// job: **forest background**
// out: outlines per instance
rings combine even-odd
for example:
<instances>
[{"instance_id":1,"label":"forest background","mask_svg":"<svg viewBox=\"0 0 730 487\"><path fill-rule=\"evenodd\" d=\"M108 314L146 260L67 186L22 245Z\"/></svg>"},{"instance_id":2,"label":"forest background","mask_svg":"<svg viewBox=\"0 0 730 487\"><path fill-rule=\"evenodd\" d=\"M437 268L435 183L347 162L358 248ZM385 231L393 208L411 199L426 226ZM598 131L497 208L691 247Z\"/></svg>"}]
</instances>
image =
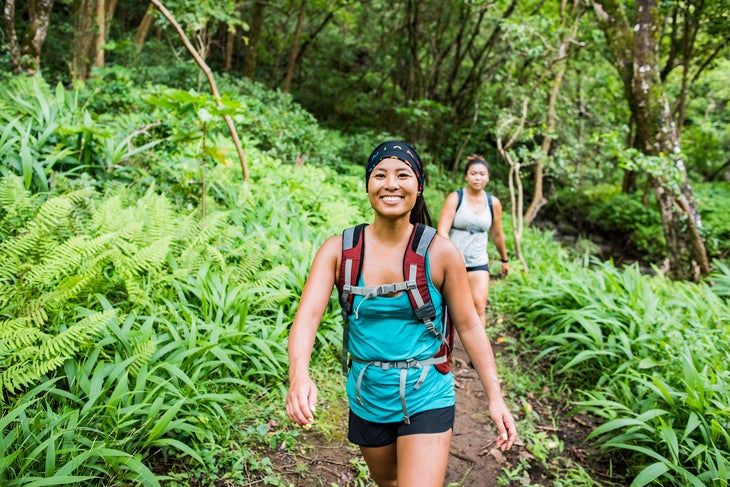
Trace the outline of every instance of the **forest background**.
<instances>
[{"instance_id":1,"label":"forest background","mask_svg":"<svg viewBox=\"0 0 730 487\"><path fill-rule=\"evenodd\" d=\"M516 272L493 289L490 332L506 338L499 369L512 396L526 454L504 469L500 484L520 483L540 468L553 485L728 485L730 449L729 307L730 109L730 7L724 1L475 1L423 2L213 1L5 0L2 39L0 166L0 479L4 485L207 485L288 484L273 468L262 444L297 449L298 431L286 422L281 405L286 382L286 337L314 250L326 237L368 217L361 163L374 145L389 137L415 142L427 165L429 206L435 214L446 194L461 185L460 165L470 153L480 153L491 163L491 190L506 203L506 228ZM545 430L527 398L549 391L598 422L590 437L612 465L607 480L562 456L559 439ZM332 389L319 428L328 435L338 434L326 417L341 414L336 366L341 330L335 301L321 325L313 368ZM368 482L361 465L353 465L360 485Z\"/></svg>"}]
</instances>

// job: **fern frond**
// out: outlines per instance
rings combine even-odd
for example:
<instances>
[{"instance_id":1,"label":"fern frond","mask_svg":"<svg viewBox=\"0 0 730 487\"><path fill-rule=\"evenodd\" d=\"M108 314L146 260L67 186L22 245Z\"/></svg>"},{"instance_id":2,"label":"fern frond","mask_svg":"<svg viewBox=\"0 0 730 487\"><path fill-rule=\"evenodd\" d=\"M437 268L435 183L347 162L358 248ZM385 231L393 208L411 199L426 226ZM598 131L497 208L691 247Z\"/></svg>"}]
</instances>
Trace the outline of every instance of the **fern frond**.
<instances>
[{"instance_id":1,"label":"fern frond","mask_svg":"<svg viewBox=\"0 0 730 487\"><path fill-rule=\"evenodd\" d=\"M26 279L30 285L36 285L53 281L72 274L92 255L100 253L117 236L114 234L108 234L92 239L82 235L70 238L57 247L52 255L48 257L38 264L27 274Z\"/></svg>"},{"instance_id":2,"label":"fern frond","mask_svg":"<svg viewBox=\"0 0 730 487\"><path fill-rule=\"evenodd\" d=\"M157 343L153 340L149 340L141 343L136 343L131 354L135 357L128 367L129 372L134 376L138 374L142 366L149 364L153 355L157 352Z\"/></svg>"},{"instance_id":3,"label":"fern frond","mask_svg":"<svg viewBox=\"0 0 730 487\"><path fill-rule=\"evenodd\" d=\"M221 253L219 249L213 246L209 245L205 247L206 261L210 262L211 261L215 261L219 265L221 269L225 271L227 266L226 257Z\"/></svg>"},{"instance_id":4,"label":"fern frond","mask_svg":"<svg viewBox=\"0 0 730 487\"><path fill-rule=\"evenodd\" d=\"M269 257L256 240L251 238L251 241L245 241L241 247L243 257L238 262L235 267L235 269L240 277L240 279L249 280L262 268L265 261Z\"/></svg>"},{"instance_id":5,"label":"fern frond","mask_svg":"<svg viewBox=\"0 0 730 487\"><path fill-rule=\"evenodd\" d=\"M138 305L143 306L148 306L151 304L146 292L140 285L137 277L129 275L125 277L124 282L128 297L130 301Z\"/></svg>"},{"instance_id":6,"label":"fern frond","mask_svg":"<svg viewBox=\"0 0 730 487\"><path fill-rule=\"evenodd\" d=\"M31 318L26 316L0 322L0 350L7 352L12 352L15 350L31 346L37 343L44 335L38 328L34 327Z\"/></svg>"},{"instance_id":7,"label":"fern frond","mask_svg":"<svg viewBox=\"0 0 730 487\"><path fill-rule=\"evenodd\" d=\"M43 301L43 297L41 297L28 303L26 310L27 315L36 326L42 327L48 322L48 318Z\"/></svg>"},{"instance_id":8,"label":"fern frond","mask_svg":"<svg viewBox=\"0 0 730 487\"><path fill-rule=\"evenodd\" d=\"M282 285L285 281L285 279L289 271L289 267L282 265L277 266L264 272L257 273L257 278L254 283L254 287L272 287L276 288Z\"/></svg>"},{"instance_id":9,"label":"fern frond","mask_svg":"<svg viewBox=\"0 0 730 487\"><path fill-rule=\"evenodd\" d=\"M176 234L177 221L179 217L176 213L170 201L165 197L155 194L154 190L154 186L150 186L144 197L138 200L135 210L140 217L145 217L145 230L146 242L153 242Z\"/></svg>"},{"instance_id":10,"label":"fern frond","mask_svg":"<svg viewBox=\"0 0 730 487\"><path fill-rule=\"evenodd\" d=\"M9 367L0 373L0 392L9 391L7 392L13 393L34 382L40 378L39 374L35 373L30 361L25 361Z\"/></svg>"},{"instance_id":11,"label":"fern frond","mask_svg":"<svg viewBox=\"0 0 730 487\"><path fill-rule=\"evenodd\" d=\"M11 238L0 243L0 270L0 274L4 275L8 273L14 276L17 270L17 265L21 258L32 255L37 246L37 242L40 236L37 229L31 229L14 238Z\"/></svg>"},{"instance_id":12,"label":"fern frond","mask_svg":"<svg viewBox=\"0 0 730 487\"><path fill-rule=\"evenodd\" d=\"M31 207L32 195L30 191L25 189L23 182L21 177L16 175L8 175L0 178L0 208L8 212L17 209L25 209Z\"/></svg>"},{"instance_id":13,"label":"fern frond","mask_svg":"<svg viewBox=\"0 0 730 487\"><path fill-rule=\"evenodd\" d=\"M48 248L53 249L57 244L58 228L68 223L68 218L75 202L86 198L91 194L87 191L78 191L48 199L41 206L37 213L26 223L25 227L18 232L18 236L4 241L0 243L0 268L10 268L11 272L17 265L17 261L27 262L38 255L49 255Z\"/></svg>"},{"instance_id":14,"label":"fern frond","mask_svg":"<svg viewBox=\"0 0 730 487\"><path fill-rule=\"evenodd\" d=\"M31 222L31 230L37 230L40 232L53 232L69 214L74 203L66 195L48 199L41 207L35 218Z\"/></svg>"},{"instance_id":15,"label":"fern frond","mask_svg":"<svg viewBox=\"0 0 730 487\"><path fill-rule=\"evenodd\" d=\"M139 249L128 261L128 269L133 273L138 275L150 271L156 270L163 264L170 249L172 236L166 236L159 239L148 246Z\"/></svg>"},{"instance_id":16,"label":"fern frond","mask_svg":"<svg viewBox=\"0 0 730 487\"><path fill-rule=\"evenodd\" d=\"M83 345L90 341L90 338L97 336L100 332L115 316L115 312L109 309L102 312L93 314L82 319L51 339L44 342L39 346L39 354L42 358L47 359L56 356L72 357L79 349Z\"/></svg>"},{"instance_id":17,"label":"fern frond","mask_svg":"<svg viewBox=\"0 0 730 487\"><path fill-rule=\"evenodd\" d=\"M286 289L270 289L268 292L257 295L256 302L255 304L257 309L276 309L280 304L288 302L292 297L292 293Z\"/></svg>"},{"instance_id":18,"label":"fern frond","mask_svg":"<svg viewBox=\"0 0 730 487\"><path fill-rule=\"evenodd\" d=\"M48 309L55 310L65 303L81 295L82 292L90 288L92 283L96 281L99 277L97 273L86 274L70 276L60 282L56 288L49 293L44 295L44 300Z\"/></svg>"},{"instance_id":19,"label":"fern frond","mask_svg":"<svg viewBox=\"0 0 730 487\"><path fill-rule=\"evenodd\" d=\"M191 244L194 245L199 245L208 244L214 241L226 224L229 216L228 212L221 212L213 212L203 220L199 222L193 235L195 236Z\"/></svg>"}]
</instances>

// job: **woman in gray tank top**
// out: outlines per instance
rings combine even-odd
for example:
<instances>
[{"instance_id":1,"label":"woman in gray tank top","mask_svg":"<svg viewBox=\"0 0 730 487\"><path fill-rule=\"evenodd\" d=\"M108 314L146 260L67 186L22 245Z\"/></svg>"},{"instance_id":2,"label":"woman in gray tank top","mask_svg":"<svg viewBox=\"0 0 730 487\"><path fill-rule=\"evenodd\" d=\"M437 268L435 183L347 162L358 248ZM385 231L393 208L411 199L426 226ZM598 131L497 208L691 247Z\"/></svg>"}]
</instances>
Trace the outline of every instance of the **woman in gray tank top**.
<instances>
[{"instance_id":1,"label":"woman in gray tank top","mask_svg":"<svg viewBox=\"0 0 730 487\"><path fill-rule=\"evenodd\" d=\"M441 210L438 225L438 233L451 239L463 255L473 300L477 311L482 320L486 325L485 310L488 302L489 282L489 260L487 246L490 235L501 258L501 273L506 276L509 271L508 258L502 224L502 206L500 200L484 191L489 178L488 163L479 154L467 157L464 173L466 186L463 190L449 194Z\"/></svg>"}]
</instances>

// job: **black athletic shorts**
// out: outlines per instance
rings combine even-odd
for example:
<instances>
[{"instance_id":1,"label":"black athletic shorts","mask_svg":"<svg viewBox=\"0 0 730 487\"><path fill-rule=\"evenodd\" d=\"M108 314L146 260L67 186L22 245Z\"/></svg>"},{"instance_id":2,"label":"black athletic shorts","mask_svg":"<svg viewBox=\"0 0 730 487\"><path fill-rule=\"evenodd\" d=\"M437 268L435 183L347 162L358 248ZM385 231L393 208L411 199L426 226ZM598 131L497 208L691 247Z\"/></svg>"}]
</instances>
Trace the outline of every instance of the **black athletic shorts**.
<instances>
[{"instance_id":1,"label":"black athletic shorts","mask_svg":"<svg viewBox=\"0 0 730 487\"><path fill-rule=\"evenodd\" d=\"M371 422L359 417L350 410L349 415L349 426L348 437L349 441L360 446L369 447L378 447L392 444L401 436L417 434L429 434L442 433L454 428L455 414L455 405L416 413L410 417L410 425L403 422L383 423Z\"/></svg>"},{"instance_id":2,"label":"black athletic shorts","mask_svg":"<svg viewBox=\"0 0 730 487\"><path fill-rule=\"evenodd\" d=\"M469 267L466 268L467 272L478 271L489 271L489 265L487 264L483 264L485 265L481 265Z\"/></svg>"}]
</instances>

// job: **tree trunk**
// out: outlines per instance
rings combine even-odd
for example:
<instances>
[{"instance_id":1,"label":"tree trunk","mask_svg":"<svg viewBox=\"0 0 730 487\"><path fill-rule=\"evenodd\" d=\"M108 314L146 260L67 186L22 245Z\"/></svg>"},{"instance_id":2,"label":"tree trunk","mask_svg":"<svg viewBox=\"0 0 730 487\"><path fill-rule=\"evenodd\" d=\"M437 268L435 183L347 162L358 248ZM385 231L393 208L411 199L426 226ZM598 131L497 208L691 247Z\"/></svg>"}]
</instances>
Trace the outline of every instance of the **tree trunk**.
<instances>
[{"instance_id":1,"label":"tree trunk","mask_svg":"<svg viewBox=\"0 0 730 487\"><path fill-rule=\"evenodd\" d=\"M617 0L594 0L593 6L600 24L606 35L610 49L616 60L616 66L624 83L624 89L636 126L636 147L645 155L663 157L673 165L663 172L647 168L649 180L653 186L662 219L670 267L669 272L672 277L697 280L702 275L710 274L710 267L703 241L699 231L701 223L683 161L677 132L667 98L662 85L657 57L660 21L656 0L635 0L635 27L629 24L621 3ZM672 173L682 178L678 188L672 182L675 178Z\"/></svg>"},{"instance_id":2,"label":"tree trunk","mask_svg":"<svg viewBox=\"0 0 730 487\"><path fill-rule=\"evenodd\" d=\"M107 13L105 0L96 0L96 27L97 29L94 48L96 52L94 63L94 67L104 67L104 51L102 47L106 42Z\"/></svg>"},{"instance_id":3,"label":"tree trunk","mask_svg":"<svg viewBox=\"0 0 730 487\"><path fill-rule=\"evenodd\" d=\"M85 80L89 78L92 62L96 59L95 44L96 40L95 27L96 19L94 5L94 0L80 0L77 8L74 14L74 38L71 71L72 79Z\"/></svg>"},{"instance_id":4,"label":"tree trunk","mask_svg":"<svg viewBox=\"0 0 730 487\"><path fill-rule=\"evenodd\" d=\"M11 66L13 74L21 71L21 51L15 28L15 0L6 0L4 5L3 16L8 39L8 44L11 57Z\"/></svg>"},{"instance_id":5,"label":"tree trunk","mask_svg":"<svg viewBox=\"0 0 730 487\"><path fill-rule=\"evenodd\" d=\"M251 28L248 39L246 53L244 60L244 75L254 81L257 62L258 45L261 37L265 13L266 2L262 0L255 0L253 7L253 11L252 15Z\"/></svg>"},{"instance_id":6,"label":"tree trunk","mask_svg":"<svg viewBox=\"0 0 730 487\"><path fill-rule=\"evenodd\" d=\"M40 55L48 30L54 0L27 0L28 21L22 44L18 41L18 37L15 28L15 0L6 0L3 13L8 38L12 69L15 74L24 71L29 75L34 75L40 68Z\"/></svg>"},{"instance_id":7,"label":"tree trunk","mask_svg":"<svg viewBox=\"0 0 730 487\"><path fill-rule=\"evenodd\" d=\"M141 50L150 29L154 21L154 11L153 7L149 7L145 13L138 27L134 37L134 42L137 47L138 52Z\"/></svg>"},{"instance_id":8,"label":"tree trunk","mask_svg":"<svg viewBox=\"0 0 730 487\"><path fill-rule=\"evenodd\" d=\"M507 120L497 129L497 148L499 153L510 166L508 181L509 187L511 206L512 223L515 251L515 256L520 262L522 266L522 270L524 274L528 274L528 266L525 258L521 250L521 240L524 226L523 209L524 193L520 175L521 165L519 161L515 161L511 156L510 149L517 139L524 127L527 116L529 102L529 98L524 98L522 106L522 114L517 126L507 142L503 143L501 133L508 130L510 125L514 123L514 119Z\"/></svg>"},{"instance_id":9,"label":"tree trunk","mask_svg":"<svg viewBox=\"0 0 730 487\"><path fill-rule=\"evenodd\" d=\"M558 66L548 98L548 104L546 118L546 132L541 145L541 150L544 159L549 157L557 121L556 105L562 83L567 67L568 47L576 37L581 15L579 13L576 17L572 31L563 38L558 48L554 63ZM538 160L535 166L534 175L533 198L525 213L524 222L529 227L536 217L541 207L547 203L543 190L543 165L542 160Z\"/></svg>"},{"instance_id":10,"label":"tree trunk","mask_svg":"<svg viewBox=\"0 0 730 487\"><path fill-rule=\"evenodd\" d=\"M283 92L288 93L289 92L293 75L295 69L297 54L299 47L299 42L306 10L307 0L301 0L294 36L291 47L289 61L283 86Z\"/></svg>"},{"instance_id":11,"label":"tree trunk","mask_svg":"<svg viewBox=\"0 0 730 487\"><path fill-rule=\"evenodd\" d=\"M227 27L225 53L224 72L230 72L232 68L233 53L234 49L235 41L235 37L236 31L230 26Z\"/></svg>"}]
</instances>

